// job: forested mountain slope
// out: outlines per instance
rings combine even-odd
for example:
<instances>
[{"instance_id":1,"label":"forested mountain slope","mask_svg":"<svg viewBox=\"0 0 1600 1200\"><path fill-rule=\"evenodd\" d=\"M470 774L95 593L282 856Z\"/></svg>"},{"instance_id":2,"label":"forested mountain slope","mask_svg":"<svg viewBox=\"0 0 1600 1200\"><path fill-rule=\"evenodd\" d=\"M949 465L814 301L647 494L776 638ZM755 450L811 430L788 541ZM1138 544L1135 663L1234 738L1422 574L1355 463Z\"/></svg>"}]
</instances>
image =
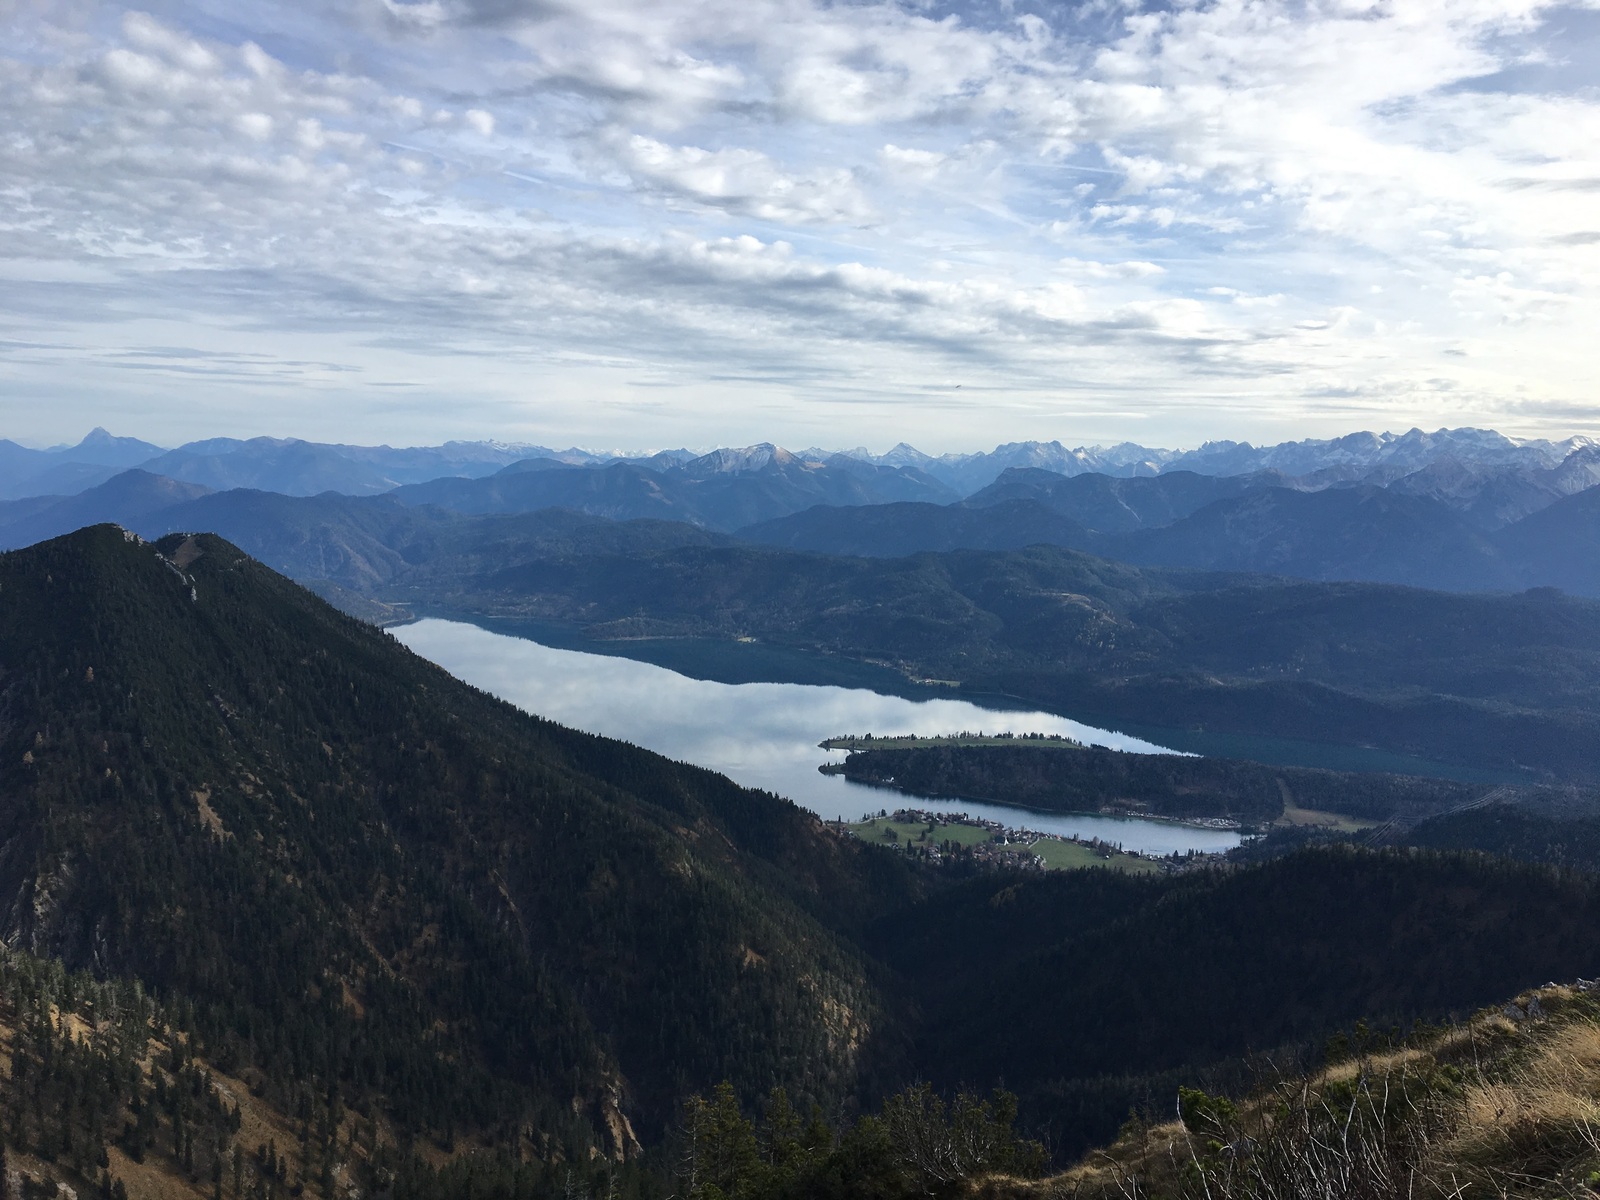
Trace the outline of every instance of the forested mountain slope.
<instances>
[{"instance_id":1,"label":"forested mountain slope","mask_svg":"<svg viewBox=\"0 0 1600 1200\"><path fill-rule=\"evenodd\" d=\"M963 549L1020 549L1037 543L1085 549L1098 541L1095 534L1078 521L1031 497L1001 500L986 508L916 502L855 506L819 506L737 530L737 536L744 541L809 552L876 557L895 557L924 552Z\"/></svg>"},{"instance_id":2,"label":"forested mountain slope","mask_svg":"<svg viewBox=\"0 0 1600 1200\"><path fill-rule=\"evenodd\" d=\"M598 555L542 560L448 584L394 588L386 598L439 611L571 621L595 637L750 636L789 646L894 664L912 677L957 681L971 690L1001 692L1058 708L1078 717L1366 746L1541 778L1594 779L1600 767L1600 603L1540 591L1508 596L1454 594L1372 584L1307 582L1138 568L1037 545L1023 551L926 554L896 559L844 558L740 547L678 548L647 555Z\"/></svg>"},{"instance_id":3,"label":"forested mountain slope","mask_svg":"<svg viewBox=\"0 0 1600 1200\"><path fill-rule=\"evenodd\" d=\"M466 1128L506 1137L534 1115L549 1129L581 1112L595 1141L617 1152L631 1142L624 1117L658 1130L682 1095L729 1077L749 1095L780 1082L829 1102L853 1093L893 1015L870 966L840 932L883 898L907 894L901 865L828 836L810 814L706 772L528 717L456 681L376 631L341 615L216 537L177 537L152 545L104 525L0 558L0 931L9 943L101 973L129 976L191 1005L197 1046L223 1061L254 1063L284 1087L296 1081L375 1107L399 1128L446 1138Z\"/></svg>"},{"instance_id":4,"label":"forested mountain slope","mask_svg":"<svg viewBox=\"0 0 1600 1200\"><path fill-rule=\"evenodd\" d=\"M1220 500L1267 488L1292 486L1294 480L1275 470L1228 476L1203 475L1181 469L1154 476L1124 478L1094 472L1069 477L1037 468L1013 468L1003 473L994 483L961 501L964 508L987 509L1009 501L1030 499L1101 533L1116 534L1168 525Z\"/></svg>"},{"instance_id":5,"label":"forested mountain slope","mask_svg":"<svg viewBox=\"0 0 1600 1200\"><path fill-rule=\"evenodd\" d=\"M219 533L271 567L301 582L330 582L347 589L375 593L401 580L448 581L534 558L589 554L645 554L677 546L729 545L729 538L685 523L645 519L614 521L565 509L546 509L528 513L468 516L426 506L404 506L386 497L350 497L332 494L303 498L246 490L211 494L148 516L129 525L148 536L199 529Z\"/></svg>"},{"instance_id":6,"label":"forested mountain slope","mask_svg":"<svg viewBox=\"0 0 1600 1200\"><path fill-rule=\"evenodd\" d=\"M1253 868L1202 872L1165 880L1086 872L978 878L883 919L871 944L914 982L927 1015L916 1054L935 1080L948 1084L999 1075L1022 1099L1023 1113L1068 1151L1111 1136L1132 1107L1155 1103L1164 1114L1179 1083L1193 1084L1220 1066L1222 1077L1247 1084L1244 1055L1287 1050L1316 1056L1329 1035L1361 1018L1375 1027L1419 1018L1439 1021L1545 980L1592 976L1600 964L1600 886L1594 877L1476 857L1405 850L1374 852L1347 848L1303 851ZM982 968L951 972L951 960Z\"/></svg>"},{"instance_id":7,"label":"forested mountain slope","mask_svg":"<svg viewBox=\"0 0 1600 1200\"><path fill-rule=\"evenodd\" d=\"M350 496L332 492L303 497L243 488L219 492L138 471L128 471L75 497L0 503L0 548L18 548L101 521L113 521L152 539L175 531L218 533L271 567L303 583L329 583L357 592L370 592L404 575L445 578L504 567L531 558L580 553L645 553L677 545L729 545L730 538L686 523L644 519L618 521L558 508L511 514L467 515L423 505L402 505L391 497Z\"/></svg>"},{"instance_id":8,"label":"forested mountain slope","mask_svg":"<svg viewBox=\"0 0 1600 1200\"><path fill-rule=\"evenodd\" d=\"M1100 475L1059 476L1037 469L1008 471L994 485L956 505L912 504L812 508L739 530L743 540L799 550L889 557L928 551L1014 549L1037 543L1064 546L1139 565L1267 573L1310 579L1371 581L1459 591L1512 590L1535 585L1558 585L1595 595L1594 572L1581 565L1592 560L1592 537L1540 512L1492 532L1432 494L1376 486L1314 487L1273 473L1219 478L1181 472L1149 478L1124 479Z\"/></svg>"},{"instance_id":9,"label":"forested mountain slope","mask_svg":"<svg viewBox=\"0 0 1600 1200\"><path fill-rule=\"evenodd\" d=\"M1509 590L1546 580L1548 563L1530 564L1531 574L1526 579L1506 561L1495 540L1438 499L1374 486L1306 492L1267 487L1211 504L1170 525L1136 531L1101 543L1095 551L1126 561L1151 565L1269 573L1321 580L1359 580L1463 591Z\"/></svg>"}]
</instances>

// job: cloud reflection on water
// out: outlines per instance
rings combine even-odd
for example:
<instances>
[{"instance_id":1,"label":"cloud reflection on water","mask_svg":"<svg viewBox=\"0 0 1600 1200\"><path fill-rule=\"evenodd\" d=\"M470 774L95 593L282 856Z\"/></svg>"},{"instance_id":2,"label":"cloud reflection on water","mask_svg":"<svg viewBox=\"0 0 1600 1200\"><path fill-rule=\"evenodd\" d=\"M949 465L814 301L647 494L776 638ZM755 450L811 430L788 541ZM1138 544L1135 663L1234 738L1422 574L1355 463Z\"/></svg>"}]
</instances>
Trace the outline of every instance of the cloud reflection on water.
<instances>
[{"instance_id":1,"label":"cloud reflection on water","mask_svg":"<svg viewBox=\"0 0 1600 1200\"><path fill-rule=\"evenodd\" d=\"M928 809L963 811L1038 830L1101 837L1133 849L1159 853L1190 849L1218 850L1237 844L1237 835L1152 822L1083 815L1045 815L965 801L914 800L817 772L819 763L844 757L818 748L818 741L837 734L945 734L972 731L1059 734L1125 751L1164 752L1150 743L1043 712L990 710L958 700L911 700L852 688L776 683L727 684L693 679L655 665L624 658L554 648L462 623L429 619L391 631L408 647L464 680L529 711L571 727L624 740L674 758L717 770L742 784L781 794L827 818L857 819L865 812L906 803Z\"/></svg>"}]
</instances>

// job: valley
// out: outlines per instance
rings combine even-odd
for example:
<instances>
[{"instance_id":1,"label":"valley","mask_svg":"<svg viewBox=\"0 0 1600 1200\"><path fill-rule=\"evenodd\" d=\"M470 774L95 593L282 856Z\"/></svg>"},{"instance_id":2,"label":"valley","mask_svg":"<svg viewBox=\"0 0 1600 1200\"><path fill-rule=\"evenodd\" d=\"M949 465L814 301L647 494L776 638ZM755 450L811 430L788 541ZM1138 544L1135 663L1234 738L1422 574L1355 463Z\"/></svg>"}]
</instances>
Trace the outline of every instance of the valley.
<instances>
[{"instance_id":1,"label":"valley","mask_svg":"<svg viewBox=\"0 0 1600 1200\"><path fill-rule=\"evenodd\" d=\"M21 0L0 8L0 1200L1600 1200L1600 0L267 0Z\"/></svg>"},{"instance_id":2,"label":"valley","mask_svg":"<svg viewBox=\"0 0 1600 1200\"><path fill-rule=\"evenodd\" d=\"M1 515L16 538L114 509L129 525L92 525L0 554L0 934L8 945L6 1141L20 1188L146 1197L538 1200L571 1195L712 1200L711 1177L750 1198L1036 1195L1090 1179L1071 1163L1137 1121L1170 1142L1202 1128L1158 1119L1180 1087L1245 1108L1261 1056L1317 1080L1334 1043L1383 1027L1390 1044L1551 979L1574 979L1600 957L1600 768L1595 762L1600 602L1555 592L1423 590L1344 566L1335 580L1182 566L1135 548L1202 514L1339 490L1198 474L996 476L978 502L939 477L763 452L714 459L503 465L474 479L415 480L393 495L274 495L123 471L60 504L22 497ZM1018 546L964 546L990 528L1040 532L1028 504L1078 523ZM960 1127L984 1146L949 1175L920 1149ZM1412 501L1347 489L1316 512L1398 512ZM591 510L512 511L582 485ZM933 508L955 534L936 546L904 537ZM838 539L822 554L795 532L818 520ZM215 474L237 449L180 460ZM734 524L820 495L831 504ZM630 515L646 491L668 519ZM191 528L238 530L248 547Z\"/></svg>"},{"instance_id":3,"label":"valley","mask_svg":"<svg viewBox=\"0 0 1600 1200\"><path fill-rule=\"evenodd\" d=\"M737 781L793 800L826 820L852 822L882 805L882 793L825 767L817 744L819 732L865 725L959 731L974 724L1100 742L1129 749L1159 750L1146 742L1035 710L981 708L967 701L885 695L868 689L766 682L732 683L701 680L629 660L548 647L532 641L436 619L393 629L394 636L459 677L530 711L725 773ZM1226 850L1237 844L1237 836L1226 831L1178 830L1121 816L1099 816L1089 812L1028 812L1028 820L1047 832L1102 840L1155 853ZM1005 804L933 799L928 805L1014 825L1017 813Z\"/></svg>"},{"instance_id":4,"label":"valley","mask_svg":"<svg viewBox=\"0 0 1600 1200\"><path fill-rule=\"evenodd\" d=\"M1600 0L157 0L12 0L0 20L0 1200L1600 1200Z\"/></svg>"},{"instance_id":5,"label":"valley","mask_svg":"<svg viewBox=\"0 0 1600 1200\"><path fill-rule=\"evenodd\" d=\"M1411 770L1485 774L1502 780L1589 779L1600 769L1588 731L1600 715L1588 662L1600 640L1600 603L1550 594L1454 595L1372 584L1315 584L1258 577L1211 576L1133 568L1065 550L1039 546L1011 553L963 552L898 559L840 558L738 547L671 549L640 556L595 555L541 559L452 586L449 596L399 591L395 599L486 620L575 622L591 640L755 638L767 645L897 668L909 679L956 679L964 693L1004 696L1110 728L1124 724L1271 741L1292 755L1309 742L1336 745L1350 766L1362 751L1421 761ZM1167 745L1185 750L1206 748L1195 739ZM1405 657L1388 652L1397 641L1409 647Z\"/></svg>"},{"instance_id":6,"label":"valley","mask_svg":"<svg viewBox=\"0 0 1600 1200\"><path fill-rule=\"evenodd\" d=\"M908 693L928 687L1064 713L1179 750L1333 769L1393 771L1508 783L1595 779L1591 663L1594 590L1572 575L1594 557L1582 541L1597 480L1587 442L1518 444L1480 430L1429 434L1100 459L1040 443L1000 448L959 468L902 453L891 462L769 446L622 460L553 451L375 495L366 473L384 455L416 472L433 460L420 453L294 443L209 445L199 456L156 457L67 498L22 497L0 516L0 542L17 545L96 520L115 520L150 537L181 529L213 529L362 618L393 625L426 615L532 629L586 649L663 658L688 673L743 672L746 679L853 682ZM347 474L346 493L307 494L297 475L277 476L287 456ZM953 521L969 533L924 537L915 531Z\"/></svg>"}]
</instances>

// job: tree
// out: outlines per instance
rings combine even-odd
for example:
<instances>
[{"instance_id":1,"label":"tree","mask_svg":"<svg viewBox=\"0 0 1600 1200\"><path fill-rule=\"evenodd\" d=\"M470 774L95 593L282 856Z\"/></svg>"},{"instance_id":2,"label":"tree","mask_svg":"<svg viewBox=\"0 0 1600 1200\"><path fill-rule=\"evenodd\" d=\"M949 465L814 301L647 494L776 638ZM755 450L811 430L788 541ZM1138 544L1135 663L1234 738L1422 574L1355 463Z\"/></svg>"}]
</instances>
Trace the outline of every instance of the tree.
<instances>
[{"instance_id":1,"label":"tree","mask_svg":"<svg viewBox=\"0 0 1600 1200\"><path fill-rule=\"evenodd\" d=\"M1017 1113L1017 1097L997 1089L988 1101L964 1091L948 1107L927 1083L893 1096L884 1106L882 1119L897 1156L919 1177L924 1192L928 1195L980 1174L1001 1171L1024 1176L1038 1175L1045 1163L1045 1151L1039 1143L1019 1138L1013 1128Z\"/></svg>"},{"instance_id":2,"label":"tree","mask_svg":"<svg viewBox=\"0 0 1600 1200\"><path fill-rule=\"evenodd\" d=\"M685 1122L687 1142L684 1182L689 1200L742 1200L763 1195L770 1181L770 1169L764 1160L754 1124L742 1114L732 1083L725 1081L717 1086L710 1101L697 1096L688 1103Z\"/></svg>"}]
</instances>

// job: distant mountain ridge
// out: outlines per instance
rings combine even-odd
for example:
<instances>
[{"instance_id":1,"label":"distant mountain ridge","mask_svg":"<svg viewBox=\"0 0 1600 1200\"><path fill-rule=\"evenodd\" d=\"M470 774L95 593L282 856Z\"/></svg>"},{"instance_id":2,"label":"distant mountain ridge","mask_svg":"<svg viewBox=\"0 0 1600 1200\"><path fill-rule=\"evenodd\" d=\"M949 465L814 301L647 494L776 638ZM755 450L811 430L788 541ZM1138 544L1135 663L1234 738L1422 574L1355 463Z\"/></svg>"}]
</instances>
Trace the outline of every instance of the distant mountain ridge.
<instances>
[{"instance_id":1,"label":"distant mountain ridge","mask_svg":"<svg viewBox=\"0 0 1600 1200\"><path fill-rule=\"evenodd\" d=\"M1130 443L1070 448L1059 441L1007 443L991 452L929 456L902 442L882 456L862 450L845 452L874 463L914 466L968 494L996 480L1005 469L1034 466L1063 475L1094 473L1120 477L1157 475L1176 470L1223 477L1275 470L1296 477L1332 469L1358 473L1401 467L1407 474L1446 456L1485 466L1550 469L1575 451L1596 446L1594 439L1577 436L1558 441L1543 439L1513 439L1495 431L1467 428L1429 432L1414 428L1403 434L1360 432L1329 439L1309 439L1259 447L1247 442L1213 441L1191 450L1152 448Z\"/></svg>"},{"instance_id":2,"label":"distant mountain ridge","mask_svg":"<svg viewBox=\"0 0 1600 1200\"><path fill-rule=\"evenodd\" d=\"M770 443L718 448L699 455L686 449L632 452L550 447L492 441L451 441L438 446L400 447L321 443L294 438L210 438L169 449L96 429L76 446L34 450L0 439L0 501L49 494L68 495L105 481L117 470L135 467L218 490L244 486L302 496L328 490L367 495L447 477L482 478L521 460L541 459L589 469L625 462L660 473L695 465L695 472L757 470L785 461L906 469L965 496L981 490L1011 468L1036 468L1067 476L1095 473L1116 477L1154 476L1178 470L1219 477L1277 471L1289 476L1318 476L1317 485L1363 481L1383 485L1442 460L1454 460L1469 469L1553 470L1577 450L1596 448L1593 438L1515 439L1491 430L1466 428L1394 433L1358 432L1331 439L1310 439L1258 447L1246 442L1214 441L1186 451L1131 444L1070 447L1058 440L1005 443L988 452L926 454L903 441L881 455L861 447L843 450L808 449L793 454Z\"/></svg>"},{"instance_id":3,"label":"distant mountain ridge","mask_svg":"<svg viewBox=\"0 0 1600 1200\"><path fill-rule=\"evenodd\" d=\"M867 505L899 501L954 502L957 492L915 468L877 465L837 455L823 461L808 459L767 443L736 450L723 450L662 468L627 459L588 468L549 460L526 460L481 479L449 478L395 489L392 496L403 504L428 504L468 514L528 512L544 508L564 507L615 519L650 517L679 520L725 532L817 505Z\"/></svg>"},{"instance_id":4,"label":"distant mountain ridge","mask_svg":"<svg viewBox=\"0 0 1600 1200\"><path fill-rule=\"evenodd\" d=\"M133 469L73 497L0 502L0 549L20 547L97 522L117 522L151 537L182 530L215 530L296 579L370 594L403 576L434 581L456 570L481 571L560 553L647 553L673 546L727 544L729 532L742 541L816 553L884 557L964 550L1014 550L1045 543L1131 564L1401 584L1454 591L1511 591L1544 586L1600 597L1600 486L1573 493L1500 528L1486 528L1479 502L1490 492L1475 478L1465 506L1445 488L1364 485L1315 488L1275 472L1225 478L1176 471L1152 477L1063 476L1036 468L1011 469L992 486L956 503L894 499L939 488L901 469L854 463L809 464L779 453L755 468L749 458L659 472L625 461L596 470L544 459L520 461L483 480L447 479L362 498L333 492L302 498L258 489L211 490ZM1528 476L1500 474L1495 495L1514 498L1519 479L1548 499L1555 490ZM1593 462L1531 474L1579 480ZM1587 448L1568 458L1594 460Z\"/></svg>"},{"instance_id":5,"label":"distant mountain ridge","mask_svg":"<svg viewBox=\"0 0 1600 1200\"><path fill-rule=\"evenodd\" d=\"M1059 442L1009 443L985 454L928 456L903 442L881 456L866 450L792 452L769 442L696 454L677 449L636 456L480 442L401 448L322 444L293 439L209 439L143 458L156 446L96 430L78 446L38 452L0 441L0 462L16 468L0 490L0 546L21 546L101 520L147 531L215 526L293 575L365 590L400 572L394 556L444 553L437 536L450 517L402 518L397 508L439 510L469 518L562 510L615 521L660 520L790 549L880 557L967 549L1003 550L1048 543L1140 565L1273 573L1317 580L1366 580L1463 591L1553 586L1600 595L1592 502L1564 503L1600 486L1600 445L1585 438L1520 441L1489 430L1449 429L1292 442L1266 447L1219 441L1183 453L1132 445L1069 449ZM385 508L366 510L328 502L314 529L306 524L316 507L273 506L268 497L385 497ZM16 478L33 469L71 494L3 499L32 489ZM242 491L259 498L183 509L208 494ZM110 464L144 458L124 472Z\"/></svg>"},{"instance_id":6,"label":"distant mountain ridge","mask_svg":"<svg viewBox=\"0 0 1600 1200\"><path fill-rule=\"evenodd\" d=\"M1361 482L1330 485L1269 470L1249 475L1211 476L1178 470L1151 477L1067 476L1035 468L1010 468L994 483L955 505L909 504L810 509L736 531L743 540L800 551L880 557L958 550L1009 550L1043 542L1137 565L1285 575L1316 580L1359 580L1455 591L1508 591L1551 585L1586 595L1600 595L1600 487L1587 482L1600 466L1595 447L1580 447L1554 468L1469 468L1450 457L1381 486Z\"/></svg>"},{"instance_id":7,"label":"distant mountain ridge","mask_svg":"<svg viewBox=\"0 0 1600 1200\"><path fill-rule=\"evenodd\" d=\"M117 437L97 426L75 446L59 446L44 450L29 449L9 440L0 439L0 500L12 500L49 494L68 495L103 482L119 471L135 466L162 452L160 447L134 438Z\"/></svg>"},{"instance_id":8,"label":"distant mountain ridge","mask_svg":"<svg viewBox=\"0 0 1600 1200\"><path fill-rule=\"evenodd\" d=\"M348 494L377 494L399 486L452 475L480 477L527 458L545 458L573 465L591 465L616 461L618 454L493 441L451 441L438 446L400 447L319 443L296 438L209 438L168 449L134 438L116 437L99 427L76 445L36 450L0 439L0 501L47 495L71 495L104 482L116 472L133 467L216 490L250 487L299 496L332 490ZM654 453L640 461L668 465L693 459L691 452L669 450Z\"/></svg>"}]
</instances>

